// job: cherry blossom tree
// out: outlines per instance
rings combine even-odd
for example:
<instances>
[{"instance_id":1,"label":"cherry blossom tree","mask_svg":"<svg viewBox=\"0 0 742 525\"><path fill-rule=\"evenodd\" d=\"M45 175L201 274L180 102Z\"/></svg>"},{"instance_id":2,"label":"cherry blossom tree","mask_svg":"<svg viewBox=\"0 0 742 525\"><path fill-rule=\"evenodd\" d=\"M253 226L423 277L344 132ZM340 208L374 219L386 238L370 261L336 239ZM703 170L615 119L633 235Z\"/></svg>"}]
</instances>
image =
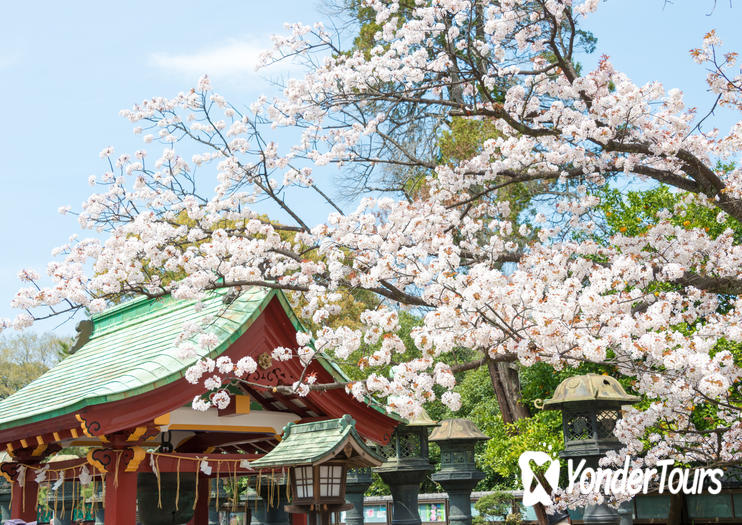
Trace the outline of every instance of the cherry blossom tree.
<instances>
[{"instance_id":1,"label":"cherry blossom tree","mask_svg":"<svg viewBox=\"0 0 742 525\"><path fill-rule=\"evenodd\" d=\"M558 369L583 363L600 363L631 379L645 403L627 411L615 430L627 453L650 465L662 458L703 465L731 465L742 460L741 382L742 306L742 247L735 229L742 220L742 170L735 165L742 142L742 120L726 132L708 129L712 117L685 107L682 92L654 82L639 86L604 57L593 71L581 72L577 64L578 45L586 39L578 24L598 8L599 0L415 0L400 15L400 1L364 0L379 28L373 46L348 51L321 25L288 25L289 35L276 38L264 62L297 59L308 67L305 76L287 81L281 98L257 100L248 110L224 100L203 76L196 88L171 98L154 97L122 112L147 143L160 143L151 161L144 150L116 156L112 147L100 152L109 170L92 181L98 188L79 212L80 225L103 235L74 240L59 249L47 272L54 283L44 288L32 270L20 276L31 283L12 302L24 312L4 326L24 327L43 316L104 308L111 299L131 294L200 300L216 289L277 288L292 294L301 316L320 328L298 335L295 348L276 348L274 357L310 362L319 351L342 363L364 348L374 348L358 362L368 374L364 381L320 385L310 377L282 389L303 396L313 389L345 388L360 399L369 394L384 400L389 409L409 418L438 395L451 410L459 407L454 371L487 365L504 414L515 420L528 414L518 401L517 366L546 363ZM638 234L618 231L605 236L602 192L617 180L670 186L678 201ZM417 192L380 196L369 189L355 210L343 210L319 180L332 164L370 179L378 168L423 174ZM742 80L734 53L722 54L720 38L712 31L691 55L708 69L706 80L720 107L742 110ZM485 122L495 130L470 158L440 164L430 152L432 141L404 140L408 133L437 133L455 118ZM188 379L216 392L210 403L229 402L218 390L227 378L249 379L256 366L250 358L236 362L202 360L189 371ZM356 327L328 325L347 294L360 289L376 299L358 315ZM420 354L400 360L405 348L397 333L400 309L409 309L423 316L412 335ZM504 193L517 184L540 182L541 187L529 210L513 215ZM188 326L176 351L185 358L214 341L207 328ZM322 202L334 211L316 226L305 218L306 202ZM720 229L694 227L691 214L700 207L715 215ZM270 139L275 128L295 129L299 139L285 147ZM452 366L444 357L464 347L478 358ZM266 199L279 208L282 219L269 220L255 206ZM710 415L713 425L698 423L699 406ZM198 398L193 405L204 410L210 402Z\"/></svg>"}]
</instances>

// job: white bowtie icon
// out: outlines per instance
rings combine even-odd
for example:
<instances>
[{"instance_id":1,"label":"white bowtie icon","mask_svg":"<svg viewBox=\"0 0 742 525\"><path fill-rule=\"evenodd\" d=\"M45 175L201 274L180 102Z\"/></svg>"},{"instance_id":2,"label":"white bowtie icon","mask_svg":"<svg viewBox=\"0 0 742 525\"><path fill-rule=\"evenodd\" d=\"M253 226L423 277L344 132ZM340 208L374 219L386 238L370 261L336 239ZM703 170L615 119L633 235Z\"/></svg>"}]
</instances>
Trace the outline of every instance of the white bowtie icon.
<instances>
[{"instance_id":1,"label":"white bowtie icon","mask_svg":"<svg viewBox=\"0 0 742 525\"><path fill-rule=\"evenodd\" d=\"M536 487L532 487L535 475L530 465L531 460L538 466L551 462L544 475L546 480L552 488L556 488L559 481L560 466L558 460L552 458L547 453L538 451L527 451L520 455L518 463L521 470L522 481L524 489L522 501L524 506L532 506L537 503L541 503L546 506L552 505L552 499L545 489L537 479Z\"/></svg>"}]
</instances>

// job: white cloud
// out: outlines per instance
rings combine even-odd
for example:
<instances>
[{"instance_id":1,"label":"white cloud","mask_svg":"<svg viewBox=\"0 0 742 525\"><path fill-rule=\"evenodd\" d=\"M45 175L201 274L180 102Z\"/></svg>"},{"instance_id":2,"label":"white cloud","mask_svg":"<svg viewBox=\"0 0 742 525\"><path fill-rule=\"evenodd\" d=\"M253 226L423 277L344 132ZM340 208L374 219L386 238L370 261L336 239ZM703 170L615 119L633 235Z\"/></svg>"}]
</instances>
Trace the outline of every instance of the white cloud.
<instances>
[{"instance_id":1,"label":"white cloud","mask_svg":"<svg viewBox=\"0 0 742 525\"><path fill-rule=\"evenodd\" d=\"M221 46L202 50L189 54L178 54L163 52L151 53L149 61L150 65L161 69L180 72L190 75L208 74L214 76L225 76L254 74L259 61L259 56L266 46L257 44L253 41L247 41L233 40Z\"/></svg>"}]
</instances>

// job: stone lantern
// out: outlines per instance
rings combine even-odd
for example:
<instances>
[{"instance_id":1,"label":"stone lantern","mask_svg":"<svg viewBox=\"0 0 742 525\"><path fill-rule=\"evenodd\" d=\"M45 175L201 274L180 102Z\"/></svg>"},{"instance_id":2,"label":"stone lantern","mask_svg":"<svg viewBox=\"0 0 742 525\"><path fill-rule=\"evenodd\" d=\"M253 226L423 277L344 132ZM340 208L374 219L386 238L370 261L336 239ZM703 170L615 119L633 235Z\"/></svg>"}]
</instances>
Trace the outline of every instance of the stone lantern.
<instances>
[{"instance_id":1,"label":"stone lantern","mask_svg":"<svg viewBox=\"0 0 742 525\"><path fill-rule=\"evenodd\" d=\"M346 511L345 525L364 525L364 495L372 483L372 472L370 468L366 467L362 468L349 469L346 478L346 501L354 506Z\"/></svg>"},{"instance_id":2,"label":"stone lantern","mask_svg":"<svg viewBox=\"0 0 742 525\"><path fill-rule=\"evenodd\" d=\"M565 447L560 456L566 459L573 458L578 460L585 459L588 467L597 468L599 459L609 451L618 449L621 445L614 433L616 422L620 419L622 406L639 402L639 397L627 394L619 382L613 377L594 374L588 374L568 378L558 385L552 398L543 402L544 410L562 410L562 416ZM585 524L615 524L626 525L632 522L631 513L626 513L626 505L618 511L606 504L600 505L589 505L585 508L583 520Z\"/></svg>"},{"instance_id":3,"label":"stone lantern","mask_svg":"<svg viewBox=\"0 0 742 525\"><path fill-rule=\"evenodd\" d=\"M478 482L484 478L484 474L476 468L474 457L475 444L480 441L485 441L490 438L484 434L470 421L466 419L448 419L441 421L440 426L431 433L429 440L438 443L441 453L441 470L432 475L432 479L440 484L447 492L449 496L449 514L448 519L449 525L471 525L472 521L471 510L471 492Z\"/></svg>"},{"instance_id":4,"label":"stone lantern","mask_svg":"<svg viewBox=\"0 0 742 525\"><path fill-rule=\"evenodd\" d=\"M390 488L393 501L391 525L420 525L421 521L419 516L418 503L419 487L429 472L434 469L429 460L428 439L428 429L439 425L429 417L427 413L423 410L419 416L408 423L399 425L395 430L389 444L381 448L379 452L385 459L384 463L374 470Z\"/></svg>"}]
</instances>

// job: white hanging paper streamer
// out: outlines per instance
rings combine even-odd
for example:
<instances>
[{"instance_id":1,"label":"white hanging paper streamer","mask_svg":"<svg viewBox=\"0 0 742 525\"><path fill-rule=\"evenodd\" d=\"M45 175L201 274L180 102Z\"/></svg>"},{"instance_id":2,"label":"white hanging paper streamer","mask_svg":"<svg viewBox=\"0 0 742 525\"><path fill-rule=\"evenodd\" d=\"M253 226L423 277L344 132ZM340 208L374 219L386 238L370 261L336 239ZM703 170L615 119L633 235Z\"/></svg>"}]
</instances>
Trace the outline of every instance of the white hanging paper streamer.
<instances>
[{"instance_id":1,"label":"white hanging paper streamer","mask_svg":"<svg viewBox=\"0 0 742 525\"><path fill-rule=\"evenodd\" d=\"M80 484L83 486L87 486L91 483L93 478L92 477L87 467L88 466L83 466L80 472L79 477Z\"/></svg>"},{"instance_id":2,"label":"white hanging paper streamer","mask_svg":"<svg viewBox=\"0 0 742 525\"><path fill-rule=\"evenodd\" d=\"M155 455L150 453L149 458L150 464L152 471L155 476L159 477L159 473L156 464L155 459Z\"/></svg>"},{"instance_id":3,"label":"white hanging paper streamer","mask_svg":"<svg viewBox=\"0 0 742 525\"><path fill-rule=\"evenodd\" d=\"M25 485L26 472L27 468L25 465L23 465L19 467L17 478L17 483L18 481L19 486L24 487Z\"/></svg>"},{"instance_id":4,"label":"white hanging paper streamer","mask_svg":"<svg viewBox=\"0 0 742 525\"><path fill-rule=\"evenodd\" d=\"M200 464L200 470L207 476L211 474L212 470L212 468L206 460L202 460Z\"/></svg>"},{"instance_id":5,"label":"white hanging paper streamer","mask_svg":"<svg viewBox=\"0 0 742 525\"><path fill-rule=\"evenodd\" d=\"M55 491L61 486L64 481L64 473L63 471L59 473L59 477L52 486L52 490Z\"/></svg>"},{"instance_id":6,"label":"white hanging paper streamer","mask_svg":"<svg viewBox=\"0 0 742 525\"><path fill-rule=\"evenodd\" d=\"M35 478L36 483L41 483L47 480L47 473L49 469L49 465L47 464L37 472Z\"/></svg>"}]
</instances>

